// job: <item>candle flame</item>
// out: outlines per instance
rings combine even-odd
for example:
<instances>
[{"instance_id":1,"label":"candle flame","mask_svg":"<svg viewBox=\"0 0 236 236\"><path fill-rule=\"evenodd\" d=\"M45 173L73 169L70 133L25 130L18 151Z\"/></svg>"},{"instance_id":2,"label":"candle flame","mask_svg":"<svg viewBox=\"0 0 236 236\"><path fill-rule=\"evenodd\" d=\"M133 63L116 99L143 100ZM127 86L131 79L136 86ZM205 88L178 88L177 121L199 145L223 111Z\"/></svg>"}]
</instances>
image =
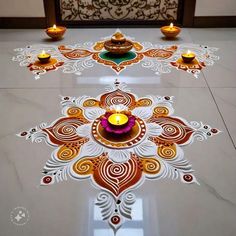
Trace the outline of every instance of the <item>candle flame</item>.
<instances>
[{"instance_id":1,"label":"candle flame","mask_svg":"<svg viewBox=\"0 0 236 236\"><path fill-rule=\"evenodd\" d=\"M116 119L116 123L119 124L120 122L120 116L117 116Z\"/></svg>"},{"instance_id":2,"label":"candle flame","mask_svg":"<svg viewBox=\"0 0 236 236\"><path fill-rule=\"evenodd\" d=\"M170 28L173 28L173 23L170 23Z\"/></svg>"},{"instance_id":3,"label":"candle flame","mask_svg":"<svg viewBox=\"0 0 236 236\"><path fill-rule=\"evenodd\" d=\"M45 50L42 50L41 54L43 55L46 54Z\"/></svg>"},{"instance_id":4,"label":"candle flame","mask_svg":"<svg viewBox=\"0 0 236 236\"><path fill-rule=\"evenodd\" d=\"M53 28L55 31L57 27L56 28L56 24L55 25L54 23Z\"/></svg>"},{"instance_id":5,"label":"candle flame","mask_svg":"<svg viewBox=\"0 0 236 236\"><path fill-rule=\"evenodd\" d=\"M188 49L187 54L191 54L191 51L189 50Z\"/></svg>"}]
</instances>

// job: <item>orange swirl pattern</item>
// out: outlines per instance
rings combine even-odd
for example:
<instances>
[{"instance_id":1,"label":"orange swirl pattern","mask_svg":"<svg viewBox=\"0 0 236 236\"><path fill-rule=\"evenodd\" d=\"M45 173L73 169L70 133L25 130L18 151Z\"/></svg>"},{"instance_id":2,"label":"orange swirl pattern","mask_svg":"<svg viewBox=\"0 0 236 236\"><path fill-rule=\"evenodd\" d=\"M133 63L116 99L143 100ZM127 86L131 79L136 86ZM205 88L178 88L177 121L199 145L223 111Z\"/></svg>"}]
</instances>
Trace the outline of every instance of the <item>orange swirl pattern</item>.
<instances>
[{"instance_id":1,"label":"orange swirl pattern","mask_svg":"<svg viewBox=\"0 0 236 236\"><path fill-rule=\"evenodd\" d=\"M173 54L173 51L170 51L162 49L151 49L145 52L143 52L143 56L144 54L145 56L159 59L166 59L170 58Z\"/></svg>"},{"instance_id":2,"label":"orange swirl pattern","mask_svg":"<svg viewBox=\"0 0 236 236\"><path fill-rule=\"evenodd\" d=\"M124 92L118 89L118 90L113 91L105 94L101 96L100 102L100 106L103 108L105 108L109 107L113 105L124 105L128 107L132 107L136 104L134 95L129 93Z\"/></svg>"},{"instance_id":3,"label":"orange swirl pattern","mask_svg":"<svg viewBox=\"0 0 236 236\"><path fill-rule=\"evenodd\" d=\"M96 158L84 158L78 161L73 165L73 169L76 174L81 175L92 175L94 180L97 184L103 188L108 190L114 194L115 196L119 196L122 192L128 189L133 186L139 182L142 176L142 167L141 169L142 164L140 160L134 155L125 163L113 163L105 154L101 156ZM150 169L150 167L146 169Z\"/></svg>"},{"instance_id":4,"label":"orange swirl pattern","mask_svg":"<svg viewBox=\"0 0 236 236\"><path fill-rule=\"evenodd\" d=\"M92 159L86 158L84 158L76 162L73 166L73 171L79 175L89 175L93 173L94 167L94 162ZM96 159L95 157L94 161L95 159Z\"/></svg>"},{"instance_id":5,"label":"orange swirl pattern","mask_svg":"<svg viewBox=\"0 0 236 236\"><path fill-rule=\"evenodd\" d=\"M89 99L85 101L84 100L83 106L86 107L92 107L99 106L99 101L98 101L94 99Z\"/></svg>"},{"instance_id":6,"label":"orange swirl pattern","mask_svg":"<svg viewBox=\"0 0 236 236\"><path fill-rule=\"evenodd\" d=\"M163 130L160 136L156 137L154 137L148 138L152 141L158 144L162 144L167 145L176 143L177 144L183 144L187 142L190 138L194 131L193 129L189 127L181 120L177 118L173 117L167 117L169 116L165 117L159 117L155 119L153 119L153 121L161 126Z\"/></svg>"},{"instance_id":7,"label":"orange swirl pattern","mask_svg":"<svg viewBox=\"0 0 236 236\"><path fill-rule=\"evenodd\" d=\"M161 168L161 164L160 163L157 159L153 158L141 158L143 172L150 175L150 174L154 175L160 172Z\"/></svg>"},{"instance_id":8,"label":"orange swirl pattern","mask_svg":"<svg viewBox=\"0 0 236 236\"><path fill-rule=\"evenodd\" d=\"M177 145L173 144L168 146L160 145L158 148L158 155L163 158L166 159L173 159L176 155L176 146Z\"/></svg>"},{"instance_id":9,"label":"orange swirl pattern","mask_svg":"<svg viewBox=\"0 0 236 236\"><path fill-rule=\"evenodd\" d=\"M84 144L90 140L88 138L84 138L75 143L67 143L60 147L60 148L57 153L57 156L59 160L68 161L73 159L78 155L80 151L80 147Z\"/></svg>"},{"instance_id":10,"label":"orange swirl pattern","mask_svg":"<svg viewBox=\"0 0 236 236\"><path fill-rule=\"evenodd\" d=\"M154 116L167 116L169 113L169 109L166 107L160 106L158 106L154 108L153 113Z\"/></svg>"},{"instance_id":11,"label":"orange swirl pattern","mask_svg":"<svg viewBox=\"0 0 236 236\"><path fill-rule=\"evenodd\" d=\"M88 50L84 49L72 49L65 47L67 46L62 45L58 47L58 48L63 55L64 56L69 59L74 60L78 60L76 59L87 57L93 54L93 53Z\"/></svg>"},{"instance_id":12,"label":"orange swirl pattern","mask_svg":"<svg viewBox=\"0 0 236 236\"><path fill-rule=\"evenodd\" d=\"M84 121L82 121L79 119L68 117L64 117L66 118L61 118L52 126L41 130L47 133L49 138L52 143L59 145L66 143L75 142L77 142L82 138L78 136L76 130L79 126L84 124Z\"/></svg>"},{"instance_id":13,"label":"orange swirl pattern","mask_svg":"<svg viewBox=\"0 0 236 236\"><path fill-rule=\"evenodd\" d=\"M102 159L102 160L99 164L99 168L96 168L94 172L93 177L96 183L102 187L111 191L115 196L119 196L121 193L134 185L139 182L142 176L142 172L139 167L139 161L137 157L133 156L133 157L129 159L130 160L124 163L115 163L111 161L107 158Z\"/></svg>"},{"instance_id":14,"label":"orange swirl pattern","mask_svg":"<svg viewBox=\"0 0 236 236\"><path fill-rule=\"evenodd\" d=\"M77 107L70 107L70 109L69 107L67 111L66 111L68 116L71 117L73 117L83 120L84 123L88 123L89 121L86 120L83 114L83 110L81 108Z\"/></svg>"},{"instance_id":15,"label":"orange swirl pattern","mask_svg":"<svg viewBox=\"0 0 236 236\"><path fill-rule=\"evenodd\" d=\"M139 99L136 103L136 107L144 107L151 106L153 102L152 101L151 99L145 98L141 98L143 99Z\"/></svg>"}]
</instances>

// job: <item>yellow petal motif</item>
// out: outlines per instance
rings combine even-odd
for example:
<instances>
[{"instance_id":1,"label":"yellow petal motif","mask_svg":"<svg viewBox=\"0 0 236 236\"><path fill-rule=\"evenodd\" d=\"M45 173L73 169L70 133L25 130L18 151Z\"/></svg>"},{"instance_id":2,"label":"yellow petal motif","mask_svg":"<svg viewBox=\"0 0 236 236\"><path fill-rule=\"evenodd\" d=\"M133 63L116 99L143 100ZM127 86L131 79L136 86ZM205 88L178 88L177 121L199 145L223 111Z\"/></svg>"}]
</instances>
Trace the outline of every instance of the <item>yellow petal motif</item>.
<instances>
[{"instance_id":1,"label":"yellow petal motif","mask_svg":"<svg viewBox=\"0 0 236 236\"><path fill-rule=\"evenodd\" d=\"M87 100L83 103L84 108L85 107L98 107L99 105L99 101L98 101L94 99L89 99Z\"/></svg>"},{"instance_id":2,"label":"yellow petal motif","mask_svg":"<svg viewBox=\"0 0 236 236\"><path fill-rule=\"evenodd\" d=\"M167 116L169 113L169 111L167 107L158 106L154 108L153 114L157 116Z\"/></svg>"},{"instance_id":3,"label":"yellow petal motif","mask_svg":"<svg viewBox=\"0 0 236 236\"><path fill-rule=\"evenodd\" d=\"M165 159L173 159L176 155L176 146L177 145L173 144L168 146L162 145L161 144L158 148L158 155L161 157Z\"/></svg>"},{"instance_id":4,"label":"yellow petal motif","mask_svg":"<svg viewBox=\"0 0 236 236\"><path fill-rule=\"evenodd\" d=\"M94 165L91 159L84 158L76 162L73 166L73 171L79 175L89 175L93 173L93 169Z\"/></svg>"},{"instance_id":5,"label":"yellow petal motif","mask_svg":"<svg viewBox=\"0 0 236 236\"><path fill-rule=\"evenodd\" d=\"M160 171L161 167L161 165L159 161L157 159L153 158L141 158L141 160L143 167L143 172L147 174L151 174L155 175L156 174Z\"/></svg>"},{"instance_id":6,"label":"yellow petal motif","mask_svg":"<svg viewBox=\"0 0 236 236\"><path fill-rule=\"evenodd\" d=\"M80 148L81 147L79 147L75 144L66 144L62 146L61 146L58 152L57 151L57 155L58 159L65 161L67 161L71 160L77 156L79 152Z\"/></svg>"}]
</instances>

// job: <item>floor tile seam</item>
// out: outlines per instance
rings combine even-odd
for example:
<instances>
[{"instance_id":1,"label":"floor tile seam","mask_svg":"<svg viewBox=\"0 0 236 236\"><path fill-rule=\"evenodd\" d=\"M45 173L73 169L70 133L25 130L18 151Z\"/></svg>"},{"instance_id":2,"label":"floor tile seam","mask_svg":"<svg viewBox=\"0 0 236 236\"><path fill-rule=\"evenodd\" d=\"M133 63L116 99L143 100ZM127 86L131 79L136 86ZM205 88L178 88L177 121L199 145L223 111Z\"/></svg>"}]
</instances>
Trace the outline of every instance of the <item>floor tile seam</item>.
<instances>
[{"instance_id":1,"label":"floor tile seam","mask_svg":"<svg viewBox=\"0 0 236 236\"><path fill-rule=\"evenodd\" d=\"M223 123L227 132L229 136L231 141L234 148L235 150L236 148L236 144L234 142L229 130L227 125L222 114L220 109L215 98L210 86L209 85L206 78L204 73L203 72L203 76L206 83L208 87L208 89L211 95L214 102L219 113Z\"/></svg>"}]
</instances>

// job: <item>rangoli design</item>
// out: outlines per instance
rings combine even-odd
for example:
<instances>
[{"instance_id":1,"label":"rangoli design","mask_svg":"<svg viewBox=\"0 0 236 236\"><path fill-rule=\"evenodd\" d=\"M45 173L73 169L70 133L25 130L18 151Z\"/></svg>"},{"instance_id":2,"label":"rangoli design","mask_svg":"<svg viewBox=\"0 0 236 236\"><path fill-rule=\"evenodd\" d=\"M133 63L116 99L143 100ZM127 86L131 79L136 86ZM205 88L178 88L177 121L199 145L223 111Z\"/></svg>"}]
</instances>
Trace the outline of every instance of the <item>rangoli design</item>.
<instances>
[{"instance_id":1,"label":"rangoli design","mask_svg":"<svg viewBox=\"0 0 236 236\"><path fill-rule=\"evenodd\" d=\"M97 196L96 204L101 208L102 216L109 224L115 232L121 227L125 220L131 220L132 205L135 201L135 196L132 191L142 185L146 179L156 180L163 178L179 179L184 183L198 183L194 175L189 161L185 159L182 147L192 144L194 140L202 141L221 132L201 122L193 121L189 122L181 117L174 116L173 101L173 96L149 96L139 98L128 90L125 85L116 81L113 85L109 86L106 92L95 98L86 96L78 97L61 97L62 116L50 124L43 123L17 135L37 143L43 141L55 149L52 153L43 170L42 185L48 185L65 180L69 177L76 180L90 179L93 185L102 191ZM119 107L120 114L127 114L130 118L128 125L133 128L120 134L108 132L106 120L108 112Z\"/></svg>"},{"instance_id":2,"label":"rangoli design","mask_svg":"<svg viewBox=\"0 0 236 236\"><path fill-rule=\"evenodd\" d=\"M155 74L170 73L172 68L185 71L192 74L197 77L201 70L207 66L213 65L215 61L220 58L213 53L219 49L202 45L192 44L168 45L154 45L149 42L140 43L129 37L126 38L133 43L133 49L130 51L122 55L115 55L105 50L104 43L111 35L99 41L94 43L88 42L81 44L77 44L73 46L67 45L69 46L62 45L58 46L48 45L34 45L16 49L17 55L13 57L13 61L19 62L21 66L26 66L35 75L35 79L39 79L41 75L49 71L56 70L61 67L64 73L75 73L76 75L80 75L84 69L91 69L94 65L96 63L103 66L111 68L117 75L129 67L140 63L145 68L151 69ZM184 63L180 55L188 50L190 50L196 54L196 58L190 63ZM38 61L37 56L43 50L51 54L51 58L48 64L42 64Z\"/></svg>"}]
</instances>

